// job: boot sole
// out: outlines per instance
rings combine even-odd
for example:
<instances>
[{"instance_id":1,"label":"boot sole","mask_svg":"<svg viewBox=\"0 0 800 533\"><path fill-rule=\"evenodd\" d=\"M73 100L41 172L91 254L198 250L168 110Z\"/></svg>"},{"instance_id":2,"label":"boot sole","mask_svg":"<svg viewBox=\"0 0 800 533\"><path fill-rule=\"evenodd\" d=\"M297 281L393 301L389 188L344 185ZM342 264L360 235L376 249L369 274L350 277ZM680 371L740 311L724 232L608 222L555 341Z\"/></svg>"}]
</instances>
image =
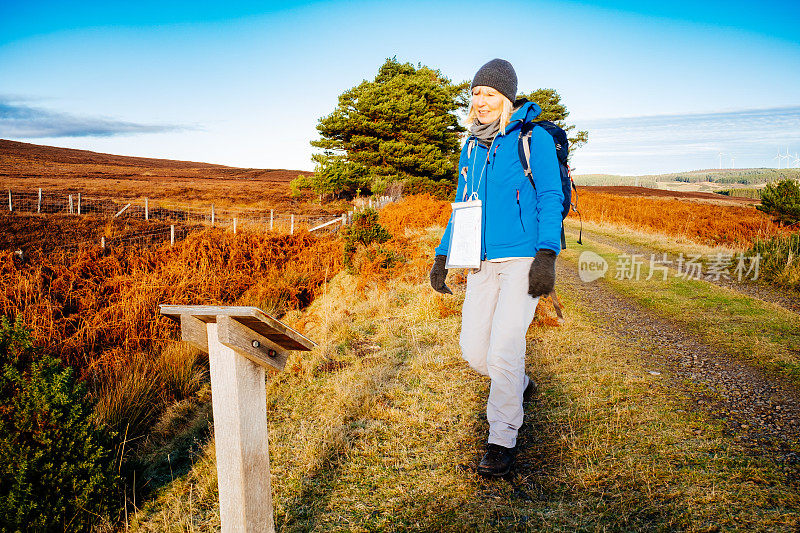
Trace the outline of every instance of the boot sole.
<instances>
[{"instance_id":1,"label":"boot sole","mask_svg":"<svg viewBox=\"0 0 800 533\"><path fill-rule=\"evenodd\" d=\"M485 477L502 477L506 475L511 472L513 465L511 465L503 471L499 472L486 470L479 467L476 468L476 472L481 475Z\"/></svg>"}]
</instances>

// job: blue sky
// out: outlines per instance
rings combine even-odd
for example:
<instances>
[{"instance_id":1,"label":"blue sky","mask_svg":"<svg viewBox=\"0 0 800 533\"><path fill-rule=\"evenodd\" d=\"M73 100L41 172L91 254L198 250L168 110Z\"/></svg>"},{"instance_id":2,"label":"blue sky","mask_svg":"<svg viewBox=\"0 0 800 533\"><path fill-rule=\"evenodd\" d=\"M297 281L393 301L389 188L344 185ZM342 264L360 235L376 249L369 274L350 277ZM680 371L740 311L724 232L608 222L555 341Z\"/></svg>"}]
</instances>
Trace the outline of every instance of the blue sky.
<instances>
[{"instance_id":1,"label":"blue sky","mask_svg":"<svg viewBox=\"0 0 800 533\"><path fill-rule=\"evenodd\" d=\"M726 166L776 166L776 151L800 151L800 1L743 2L576 2L572 1L422 2L184 2L0 1L0 138L121 154L213 162L246 167L312 169L310 140L316 138L316 120L334 110L339 93L374 75L386 57L429 65L454 80L470 79L479 66L495 56L510 60L518 72L520 93L544 86L557 88L571 112L570 121L590 133L590 143L573 156L578 173L640 174L718 167L721 152Z\"/></svg>"}]
</instances>

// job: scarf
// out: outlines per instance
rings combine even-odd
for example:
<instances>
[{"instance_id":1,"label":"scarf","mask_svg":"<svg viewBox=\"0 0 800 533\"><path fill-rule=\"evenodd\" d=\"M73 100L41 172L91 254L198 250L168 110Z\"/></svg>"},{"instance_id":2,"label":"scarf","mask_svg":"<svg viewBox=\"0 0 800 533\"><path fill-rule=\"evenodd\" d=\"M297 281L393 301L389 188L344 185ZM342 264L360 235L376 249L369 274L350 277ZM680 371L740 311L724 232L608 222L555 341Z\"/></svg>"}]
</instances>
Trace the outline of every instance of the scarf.
<instances>
[{"instance_id":1,"label":"scarf","mask_svg":"<svg viewBox=\"0 0 800 533\"><path fill-rule=\"evenodd\" d=\"M476 117L470 129L470 133L476 137L478 141L488 147L491 145L499 130L500 119L499 117L494 121L487 124L482 124Z\"/></svg>"}]
</instances>

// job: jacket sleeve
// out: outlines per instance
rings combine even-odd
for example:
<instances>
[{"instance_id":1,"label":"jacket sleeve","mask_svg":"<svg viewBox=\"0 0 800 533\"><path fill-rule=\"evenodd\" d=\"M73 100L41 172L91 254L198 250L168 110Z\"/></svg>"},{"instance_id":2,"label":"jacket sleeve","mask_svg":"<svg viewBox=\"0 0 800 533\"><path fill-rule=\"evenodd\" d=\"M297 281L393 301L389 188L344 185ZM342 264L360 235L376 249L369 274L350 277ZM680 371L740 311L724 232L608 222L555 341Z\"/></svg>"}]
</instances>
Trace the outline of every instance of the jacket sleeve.
<instances>
[{"instance_id":1,"label":"jacket sleeve","mask_svg":"<svg viewBox=\"0 0 800 533\"><path fill-rule=\"evenodd\" d=\"M560 169L553 139L548 132L541 127L536 127L532 129L531 146L531 160L530 164L536 191L537 205L538 235L537 250L544 248L552 250L558 254L561 250L561 232L563 201L564 197L562 187Z\"/></svg>"},{"instance_id":2,"label":"jacket sleeve","mask_svg":"<svg viewBox=\"0 0 800 533\"><path fill-rule=\"evenodd\" d=\"M448 255L451 231L452 233L453 215L451 211L451 215L440 243L435 249L435 255ZM460 201L464 193L465 181L462 175L459 172L458 179L458 183L455 198L456 201Z\"/></svg>"}]
</instances>

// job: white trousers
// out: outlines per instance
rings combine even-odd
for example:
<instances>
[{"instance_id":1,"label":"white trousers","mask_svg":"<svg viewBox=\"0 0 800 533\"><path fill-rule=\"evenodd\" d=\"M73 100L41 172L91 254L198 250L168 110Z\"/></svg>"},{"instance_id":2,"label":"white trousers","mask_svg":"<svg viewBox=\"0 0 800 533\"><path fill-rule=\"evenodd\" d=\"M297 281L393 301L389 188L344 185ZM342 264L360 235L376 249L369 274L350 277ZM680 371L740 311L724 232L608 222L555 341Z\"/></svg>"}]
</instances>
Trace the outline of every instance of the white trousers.
<instances>
[{"instance_id":1,"label":"white trousers","mask_svg":"<svg viewBox=\"0 0 800 533\"><path fill-rule=\"evenodd\" d=\"M528 295L528 275L533 258L516 258L501 262L482 261L478 272L468 274L465 300L463 304L460 343L463 358L479 373L490 377L491 383L487 406L487 418L489 425L489 435L488 442L510 448L516 445L517 432L523 421L522 394L529 381L525 373L526 333L532 321L539 298Z\"/></svg>"}]
</instances>

